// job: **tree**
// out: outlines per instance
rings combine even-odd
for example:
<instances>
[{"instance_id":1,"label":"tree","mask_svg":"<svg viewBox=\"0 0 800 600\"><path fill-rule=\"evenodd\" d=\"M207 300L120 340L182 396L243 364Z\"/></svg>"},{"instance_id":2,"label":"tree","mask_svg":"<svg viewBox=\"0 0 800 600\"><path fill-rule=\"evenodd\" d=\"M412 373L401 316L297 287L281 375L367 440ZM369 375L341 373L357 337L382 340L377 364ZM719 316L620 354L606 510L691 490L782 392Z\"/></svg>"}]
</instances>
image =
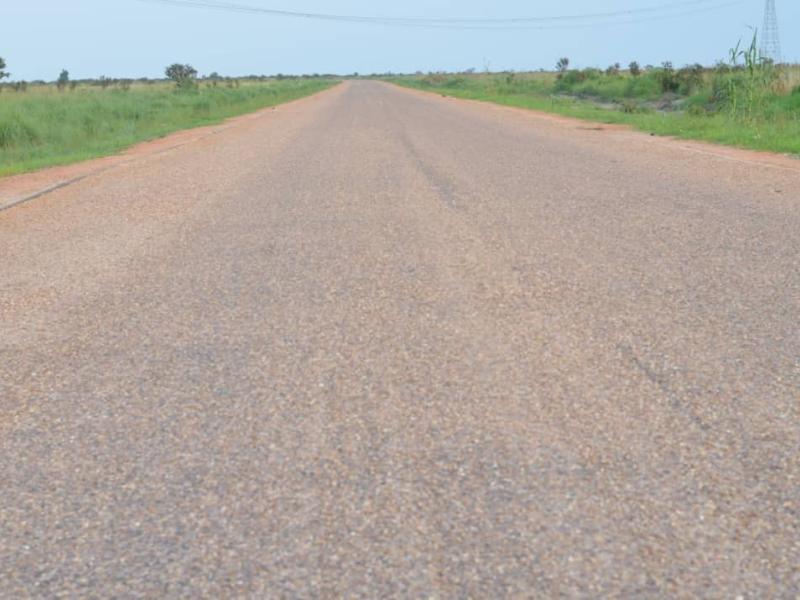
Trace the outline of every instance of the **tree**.
<instances>
[{"instance_id":1,"label":"tree","mask_svg":"<svg viewBox=\"0 0 800 600\"><path fill-rule=\"evenodd\" d=\"M207 79L211 82L210 86L216 88L218 84L218 83L222 78L219 74L219 73L215 71L208 75Z\"/></svg>"},{"instance_id":2,"label":"tree","mask_svg":"<svg viewBox=\"0 0 800 600\"><path fill-rule=\"evenodd\" d=\"M1 80L10 76L10 73L9 73L5 71L6 65L6 61L2 58L0 58L0 80Z\"/></svg>"},{"instance_id":3,"label":"tree","mask_svg":"<svg viewBox=\"0 0 800 600\"><path fill-rule=\"evenodd\" d=\"M634 77L638 77L641 74L642 70L638 62L636 61L632 61L629 65L629 70L630 74Z\"/></svg>"},{"instance_id":4,"label":"tree","mask_svg":"<svg viewBox=\"0 0 800 600\"><path fill-rule=\"evenodd\" d=\"M557 71L562 74L567 71L569 67L570 61L568 57L562 57L557 61L556 66Z\"/></svg>"},{"instance_id":5,"label":"tree","mask_svg":"<svg viewBox=\"0 0 800 600\"><path fill-rule=\"evenodd\" d=\"M68 85L70 80L69 76L69 72L65 69L61 71L56 83L58 90L62 90Z\"/></svg>"},{"instance_id":6,"label":"tree","mask_svg":"<svg viewBox=\"0 0 800 600\"><path fill-rule=\"evenodd\" d=\"M196 77L198 73L197 70L188 64L182 64L176 63L169 66L165 69L165 73L168 78L174 81L179 89L188 89L194 87Z\"/></svg>"},{"instance_id":7,"label":"tree","mask_svg":"<svg viewBox=\"0 0 800 600\"><path fill-rule=\"evenodd\" d=\"M619 75L621 67L620 63L615 63L611 65L606 69L606 75L610 76L614 76Z\"/></svg>"}]
</instances>

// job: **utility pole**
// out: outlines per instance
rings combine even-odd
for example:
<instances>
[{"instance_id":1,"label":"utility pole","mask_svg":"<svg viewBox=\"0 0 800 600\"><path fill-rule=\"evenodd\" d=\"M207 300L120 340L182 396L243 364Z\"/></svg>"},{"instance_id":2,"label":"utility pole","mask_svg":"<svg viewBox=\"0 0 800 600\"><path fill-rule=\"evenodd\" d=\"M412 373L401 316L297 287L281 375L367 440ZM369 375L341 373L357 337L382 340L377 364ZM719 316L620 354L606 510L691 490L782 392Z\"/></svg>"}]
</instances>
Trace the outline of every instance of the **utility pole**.
<instances>
[{"instance_id":1,"label":"utility pole","mask_svg":"<svg viewBox=\"0 0 800 600\"><path fill-rule=\"evenodd\" d=\"M761 36L761 51L762 57L770 59L776 64L782 63L778 23L775 0L766 0L764 19L764 23Z\"/></svg>"}]
</instances>

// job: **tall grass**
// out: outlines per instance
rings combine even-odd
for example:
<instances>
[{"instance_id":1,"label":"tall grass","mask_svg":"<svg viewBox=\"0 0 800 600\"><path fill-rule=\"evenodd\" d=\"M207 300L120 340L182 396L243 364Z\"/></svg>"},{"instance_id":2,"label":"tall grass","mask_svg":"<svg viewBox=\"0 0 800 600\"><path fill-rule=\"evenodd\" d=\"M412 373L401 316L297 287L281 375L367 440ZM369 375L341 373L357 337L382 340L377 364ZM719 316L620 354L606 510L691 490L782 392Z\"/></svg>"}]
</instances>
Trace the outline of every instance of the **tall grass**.
<instances>
[{"instance_id":1,"label":"tall grass","mask_svg":"<svg viewBox=\"0 0 800 600\"><path fill-rule=\"evenodd\" d=\"M791 90L800 88L800 65L784 65L782 68L784 84L787 88Z\"/></svg>"},{"instance_id":2,"label":"tall grass","mask_svg":"<svg viewBox=\"0 0 800 600\"><path fill-rule=\"evenodd\" d=\"M334 84L333 80L317 79L286 79L281 81L245 82L237 87L221 87L201 86L189 91L179 91L169 84L140 84L112 89L84 85L72 91L59 91L53 86L30 86L26 92L4 91L0 96L0 176L12 174L52 165L63 164L115 152L138 142L156 138L180 129L215 123L226 118L288 101L320 91Z\"/></svg>"},{"instance_id":3,"label":"tall grass","mask_svg":"<svg viewBox=\"0 0 800 600\"><path fill-rule=\"evenodd\" d=\"M635 73L622 71L617 68L601 69L563 70L557 73L489 73L433 74L390 78L398 84L448 95L546 111L608 123L625 123L652 133L711 141L762 150L800 154L800 66L775 65L759 56L756 37L747 47L738 46L731 50L728 60L713 68L691 65L678 69L667 63Z\"/></svg>"},{"instance_id":4,"label":"tall grass","mask_svg":"<svg viewBox=\"0 0 800 600\"><path fill-rule=\"evenodd\" d=\"M741 42L729 51L728 59L709 69L697 64L676 68L668 61L657 67L642 67L632 62L630 71L623 71L617 63L604 70L594 68L569 70L569 59L561 59L556 73L433 73L389 78L393 83L448 95L552 112L607 123L625 123L652 133L705 140L756 149L800 155L800 65L775 65L760 54L756 32L750 43L743 47Z\"/></svg>"}]
</instances>

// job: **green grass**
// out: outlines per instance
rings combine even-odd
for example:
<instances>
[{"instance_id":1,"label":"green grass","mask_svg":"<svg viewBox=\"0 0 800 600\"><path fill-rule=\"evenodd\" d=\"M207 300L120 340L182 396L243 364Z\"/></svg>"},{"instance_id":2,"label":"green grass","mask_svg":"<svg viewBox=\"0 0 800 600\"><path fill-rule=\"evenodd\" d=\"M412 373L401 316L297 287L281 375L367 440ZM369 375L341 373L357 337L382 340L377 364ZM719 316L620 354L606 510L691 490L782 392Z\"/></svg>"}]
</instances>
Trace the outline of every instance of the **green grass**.
<instances>
[{"instance_id":1,"label":"green grass","mask_svg":"<svg viewBox=\"0 0 800 600\"><path fill-rule=\"evenodd\" d=\"M32 86L25 92L15 92L5 88L0 95L0 176L9 175L115 153L136 143L157 138L178 130L217 123L227 118L289 101L318 92L335 84L331 79L287 79L282 80L243 82L237 87L201 85L191 91L177 91L173 85L165 83L137 84L128 90L81 86L76 89L59 92L52 86Z\"/></svg>"},{"instance_id":2,"label":"green grass","mask_svg":"<svg viewBox=\"0 0 800 600\"><path fill-rule=\"evenodd\" d=\"M743 71L722 75L713 70L705 70L701 81L688 85L678 80L678 90L664 93L658 68L634 78L626 72L609 75L597 70L572 71L559 78L555 73L479 74L440 74L394 77L388 81L404 86L439 93L445 95L549 112L602 123L624 124L653 134L700 140L753 149L800 155L800 88L796 88L800 70L794 66L784 70L778 83L759 95L747 117L728 108L713 94L714 86L724 85L732 77L744 77ZM670 110L660 110L666 103Z\"/></svg>"}]
</instances>

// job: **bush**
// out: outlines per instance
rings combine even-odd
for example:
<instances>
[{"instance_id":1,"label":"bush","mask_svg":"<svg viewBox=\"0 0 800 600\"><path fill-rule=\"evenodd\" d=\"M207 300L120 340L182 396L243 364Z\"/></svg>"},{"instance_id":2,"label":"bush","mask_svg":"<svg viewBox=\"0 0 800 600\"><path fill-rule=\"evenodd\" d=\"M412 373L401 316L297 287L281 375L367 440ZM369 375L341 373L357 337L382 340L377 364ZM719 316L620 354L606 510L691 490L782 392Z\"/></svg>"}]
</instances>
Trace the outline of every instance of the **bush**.
<instances>
[{"instance_id":1,"label":"bush","mask_svg":"<svg viewBox=\"0 0 800 600\"><path fill-rule=\"evenodd\" d=\"M69 83L70 79L69 76L69 72L65 69L61 71L61 72L57 80L56 84L59 91L63 91Z\"/></svg>"},{"instance_id":2,"label":"bush","mask_svg":"<svg viewBox=\"0 0 800 600\"><path fill-rule=\"evenodd\" d=\"M467 81L466 77L456 76L452 76L447 74L437 73L431 73L418 81L421 87L435 87L456 88L464 86ZM513 77L511 79L513 82Z\"/></svg>"},{"instance_id":3,"label":"bush","mask_svg":"<svg viewBox=\"0 0 800 600\"><path fill-rule=\"evenodd\" d=\"M646 98L656 99L662 93L661 84L655 76L648 75L642 76L632 77L626 80L624 95L627 97Z\"/></svg>"},{"instance_id":4,"label":"bush","mask_svg":"<svg viewBox=\"0 0 800 600\"><path fill-rule=\"evenodd\" d=\"M676 77L681 93L688 96L696 92L703 86L704 80L704 67L699 64L684 66L677 74Z\"/></svg>"},{"instance_id":5,"label":"bush","mask_svg":"<svg viewBox=\"0 0 800 600\"><path fill-rule=\"evenodd\" d=\"M687 106L686 111L689 114L693 116L701 116L705 115L708 111L703 106L695 104L690 104L692 105Z\"/></svg>"},{"instance_id":6,"label":"bush","mask_svg":"<svg viewBox=\"0 0 800 600\"><path fill-rule=\"evenodd\" d=\"M573 70L560 74L556 87L556 91L570 91L576 86L590 80L597 80L602 77L602 73L600 70L592 68L587 68L582 70Z\"/></svg>"},{"instance_id":7,"label":"bush","mask_svg":"<svg viewBox=\"0 0 800 600\"><path fill-rule=\"evenodd\" d=\"M462 77L451 77L446 80L442 85L442 87L450 88L454 88L461 87L466 80Z\"/></svg>"},{"instance_id":8,"label":"bush","mask_svg":"<svg viewBox=\"0 0 800 600\"><path fill-rule=\"evenodd\" d=\"M197 70L189 64L183 64L175 63L165 68L165 73L167 77L175 82L178 89L192 89L195 85L195 79L197 75Z\"/></svg>"},{"instance_id":9,"label":"bush","mask_svg":"<svg viewBox=\"0 0 800 600\"><path fill-rule=\"evenodd\" d=\"M692 95L686 100L685 109L688 114L696 116L706 115L707 114L714 111L714 106L713 97L708 93Z\"/></svg>"},{"instance_id":10,"label":"bush","mask_svg":"<svg viewBox=\"0 0 800 600\"><path fill-rule=\"evenodd\" d=\"M680 88L680 82L677 77L675 71L671 62L664 62L660 68L654 71L655 76L660 85L662 93L676 93Z\"/></svg>"},{"instance_id":11,"label":"bush","mask_svg":"<svg viewBox=\"0 0 800 600\"><path fill-rule=\"evenodd\" d=\"M577 84L586 80L586 76L583 71L575 70L567 71L559 74L558 80L556 84L556 89L559 91L564 91L569 90Z\"/></svg>"}]
</instances>

